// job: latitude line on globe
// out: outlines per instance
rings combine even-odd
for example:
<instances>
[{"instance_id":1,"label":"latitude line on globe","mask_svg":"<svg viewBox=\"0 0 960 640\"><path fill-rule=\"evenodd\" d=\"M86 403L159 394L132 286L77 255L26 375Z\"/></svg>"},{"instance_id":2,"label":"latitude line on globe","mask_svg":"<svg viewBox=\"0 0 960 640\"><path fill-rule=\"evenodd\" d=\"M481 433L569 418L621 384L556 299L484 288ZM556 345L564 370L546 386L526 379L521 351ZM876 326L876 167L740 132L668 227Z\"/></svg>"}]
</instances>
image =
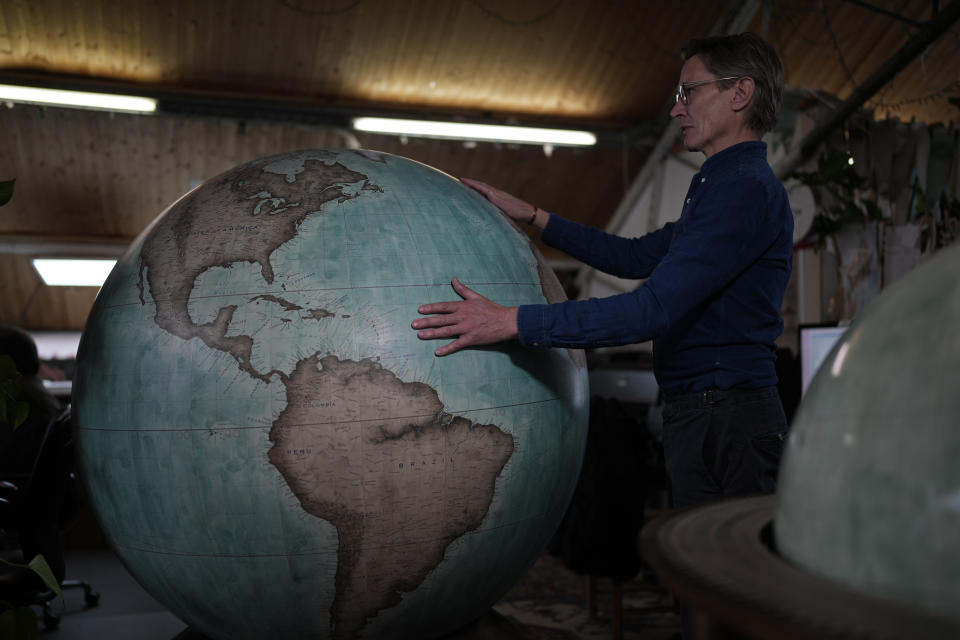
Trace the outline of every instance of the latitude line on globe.
<instances>
[{"instance_id":1,"label":"latitude line on globe","mask_svg":"<svg viewBox=\"0 0 960 640\"><path fill-rule=\"evenodd\" d=\"M413 288L436 287L450 286L449 282L435 283L402 284L394 285L367 285L321 288L299 289L272 291L264 291L234 292L211 295L201 295L172 298L159 298L151 296L155 304L159 302L167 302L181 300L204 300L228 297L256 295L294 294L322 292L362 290ZM531 286L540 287L540 283L530 282L485 282L463 281L464 284L475 286ZM140 301L131 302L105 306L104 308L111 309L132 306L144 306Z\"/></svg>"},{"instance_id":2,"label":"latitude line on globe","mask_svg":"<svg viewBox=\"0 0 960 640\"><path fill-rule=\"evenodd\" d=\"M161 555L208 558L284 558L313 556L336 555L336 552L314 551L308 551L296 553L272 553L256 554L252 553L234 554L190 553L186 552L144 548L130 545L125 545L113 540L116 546L130 550ZM464 533L463 537L483 534L507 528L515 527L516 525L542 518L544 514L540 513L494 526L488 527L481 530L474 530ZM417 545L426 542L437 542L442 538L425 538L410 542L389 545L363 546L363 550L386 550Z\"/></svg>"},{"instance_id":3,"label":"latitude line on globe","mask_svg":"<svg viewBox=\"0 0 960 640\"><path fill-rule=\"evenodd\" d=\"M78 429L89 431L143 433L156 432L160 433L203 432L223 432L258 429L271 429L269 425L261 426L207 427L188 427L164 429L160 428L107 428L78 426ZM400 420L430 418L431 414L413 414L413 415L384 418L373 418L310 423L291 424L290 427L309 427L336 424L354 424L381 421L385 419ZM513 408L554 402L561 399L555 396L550 398L526 402L500 405L453 411L444 411L447 415L454 416L491 410Z\"/></svg>"}]
</instances>

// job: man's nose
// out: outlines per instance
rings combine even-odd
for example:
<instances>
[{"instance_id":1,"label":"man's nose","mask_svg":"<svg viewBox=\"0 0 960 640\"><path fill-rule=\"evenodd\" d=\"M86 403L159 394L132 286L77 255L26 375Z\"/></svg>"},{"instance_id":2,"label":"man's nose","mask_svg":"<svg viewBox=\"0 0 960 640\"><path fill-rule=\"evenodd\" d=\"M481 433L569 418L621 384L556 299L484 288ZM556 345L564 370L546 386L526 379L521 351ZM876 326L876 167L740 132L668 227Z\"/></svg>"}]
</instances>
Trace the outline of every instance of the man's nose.
<instances>
[{"instance_id":1,"label":"man's nose","mask_svg":"<svg viewBox=\"0 0 960 640\"><path fill-rule=\"evenodd\" d=\"M684 111L684 107L683 102L678 100L671 109L669 113L670 117L676 118L680 116Z\"/></svg>"}]
</instances>

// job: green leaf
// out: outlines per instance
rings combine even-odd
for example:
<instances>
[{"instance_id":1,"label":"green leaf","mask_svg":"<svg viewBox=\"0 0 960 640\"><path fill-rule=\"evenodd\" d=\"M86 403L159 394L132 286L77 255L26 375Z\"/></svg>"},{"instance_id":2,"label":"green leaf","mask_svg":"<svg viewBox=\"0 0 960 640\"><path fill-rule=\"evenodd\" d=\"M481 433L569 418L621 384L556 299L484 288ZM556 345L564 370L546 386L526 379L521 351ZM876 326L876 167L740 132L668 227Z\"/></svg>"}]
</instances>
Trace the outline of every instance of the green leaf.
<instances>
[{"instance_id":1,"label":"green leaf","mask_svg":"<svg viewBox=\"0 0 960 640\"><path fill-rule=\"evenodd\" d=\"M47 588L62 598L62 590L60 585L42 554L38 554L28 563L28 567L34 571L43 581Z\"/></svg>"},{"instance_id":2,"label":"green leaf","mask_svg":"<svg viewBox=\"0 0 960 640\"><path fill-rule=\"evenodd\" d=\"M29 563L25 564L9 561L0 557L0 563L17 568L30 570L39 576L49 590L62 598L62 590L53 573L42 554L37 554Z\"/></svg>"},{"instance_id":3,"label":"green leaf","mask_svg":"<svg viewBox=\"0 0 960 640\"><path fill-rule=\"evenodd\" d=\"M25 401L18 401L14 404L11 424L12 430L15 430L24 423L28 416L29 412L29 404Z\"/></svg>"},{"instance_id":4,"label":"green leaf","mask_svg":"<svg viewBox=\"0 0 960 640\"><path fill-rule=\"evenodd\" d=\"M6 204L13 196L15 180L11 180L7 181L0 181L0 206Z\"/></svg>"},{"instance_id":5,"label":"green leaf","mask_svg":"<svg viewBox=\"0 0 960 640\"><path fill-rule=\"evenodd\" d=\"M33 610L29 607L18 607L3 611L0 615L0 640L34 640L37 636L37 617Z\"/></svg>"}]
</instances>

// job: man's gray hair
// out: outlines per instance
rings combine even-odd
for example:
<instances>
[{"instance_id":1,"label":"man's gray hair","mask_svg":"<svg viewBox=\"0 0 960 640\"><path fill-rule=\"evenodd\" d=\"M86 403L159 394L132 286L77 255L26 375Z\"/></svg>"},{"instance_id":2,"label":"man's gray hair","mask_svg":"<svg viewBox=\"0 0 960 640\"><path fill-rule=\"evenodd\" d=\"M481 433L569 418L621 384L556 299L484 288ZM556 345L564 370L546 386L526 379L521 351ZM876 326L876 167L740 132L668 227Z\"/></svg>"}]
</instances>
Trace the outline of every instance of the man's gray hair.
<instances>
[{"instance_id":1,"label":"man's gray hair","mask_svg":"<svg viewBox=\"0 0 960 640\"><path fill-rule=\"evenodd\" d=\"M764 40L748 31L739 35L715 36L694 40L683 51L685 61L698 55L710 73L717 77L749 77L754 80L755 92L748 110L748 126L759 135L774 129L783 97L783 73L779 57ZM724 89L729 88L736 80L730 80L717 83Z\"/></svg>"}]
</instances>

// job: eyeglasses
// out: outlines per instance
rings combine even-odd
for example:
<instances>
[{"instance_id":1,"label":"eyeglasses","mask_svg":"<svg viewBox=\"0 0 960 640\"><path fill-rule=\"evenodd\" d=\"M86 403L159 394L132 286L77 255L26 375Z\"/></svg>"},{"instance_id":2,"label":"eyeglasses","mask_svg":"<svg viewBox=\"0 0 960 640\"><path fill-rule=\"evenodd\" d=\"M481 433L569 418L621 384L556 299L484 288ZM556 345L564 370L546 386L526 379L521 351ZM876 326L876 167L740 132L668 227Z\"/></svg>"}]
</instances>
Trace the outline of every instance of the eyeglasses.
<instances>
[{"instance_id":1,"label":"eyeglasses","mask_svg":"<svg viewBox=\"0 0 960 640\"><path fill-rule=\"evenodd\" d=\"M688 105L690 97L688 91L688 89L694 88L703 85L728 80L738 79L738 76L730 76L726 77L718 78L707 80L684 83L680 83L677 88L675 94L675 104L681 101L684 105Z\"/></svg>"}]
</instances>

